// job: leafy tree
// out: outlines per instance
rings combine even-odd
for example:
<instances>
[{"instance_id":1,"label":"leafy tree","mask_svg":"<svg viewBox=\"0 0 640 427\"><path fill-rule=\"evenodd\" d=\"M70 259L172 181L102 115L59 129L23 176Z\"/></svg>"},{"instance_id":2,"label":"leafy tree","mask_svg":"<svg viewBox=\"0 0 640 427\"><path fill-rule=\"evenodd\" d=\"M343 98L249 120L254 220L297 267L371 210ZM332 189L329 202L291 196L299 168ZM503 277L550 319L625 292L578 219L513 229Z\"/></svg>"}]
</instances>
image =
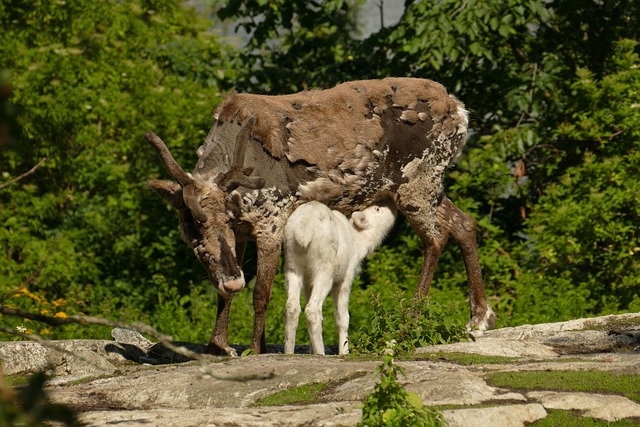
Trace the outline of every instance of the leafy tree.
<instances>
[{"instance_id":1,"label":"leafy tree","mask_svg":"<svg viewBox=\"0 0 640 427\"><path fill-rule=\"evenodd\" d=\"M184 9L178 1L94 2L79 0L68 2L33 1L4 1L0 3L0 61L10 84L9 115L12 120L11 136L0 153L2 182L8 182L43 159L47 159L34 174L0 190L0 294L9 294L17 289L19 293L5 303L63 314L68 310L128 319L151 320L172 308L182 308L195 293L210 303L200 267L180 239L174 213L143 185L146 179L163 176L162 166L142 136L147 129L162 134L172 146L172 152L182 164L194 164L196 147L202 142L211 123L211 112L236 72L230 54L191 10ZM185 338L201 339L208 334L207 327ZM63 332L49 331L52 338ZM194 331L187 323L183 330Z\"/></svg>"},{"instance_id":2,"label":"leafy tree","mask_svg":"<svg viewBox=\"0 0 640 427\"><path fill-rule=\"evenodd\" d=\"M352 52L357 42L358 29L357 22L357 13L365 0L292 1L286 0L254 1L230 0L218 12L218 16L222 19L232 18L239 21L238 26L251 35L244 52L241 56L248 72L239 78L235 85L240 89L278 94L287 93L309 88L326 86L345 79L344 75L341 71L341 65L353 60Z\"/></svg>"},{"instance_id":3,"label":"leafy tree","mask_svg":"<svg viewBox=\"0 0 640 427\"><path fill-rule=\"evenodd\" d=\"M630 309L636 311L640 309L640 232L637 225L640 214L640 185L637 179L640 174L640 106L637 101L640 90L640 61L634 49L638 42L626 40L617 45L617 52L605 66L610 73L599 80L591 70L580 69L573 85L574 95L569 111L570 119L557 127L556 132L556 144L571 148L558 154L570 158L572 165L561 171L557 181L547 186L526 222L526 232L529 242L525 245L523 259L527 272L523 286L536 286L551 298L562 301L571 296L564 304L552 305L541 311L546 318L581 316L593 313L609 313ZM524 307L533 303L531 293L520 288L516 307L524 312Z\"/></svg>"}]
</instances>

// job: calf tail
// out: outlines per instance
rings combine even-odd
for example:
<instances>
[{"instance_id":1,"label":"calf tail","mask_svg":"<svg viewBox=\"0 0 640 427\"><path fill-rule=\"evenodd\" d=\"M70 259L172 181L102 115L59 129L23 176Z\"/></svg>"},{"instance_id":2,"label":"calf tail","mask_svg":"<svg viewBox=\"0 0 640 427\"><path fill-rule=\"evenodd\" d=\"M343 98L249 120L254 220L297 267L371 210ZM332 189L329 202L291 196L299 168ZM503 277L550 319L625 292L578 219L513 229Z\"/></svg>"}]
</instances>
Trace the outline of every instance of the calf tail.
<instances>
[{"instance_id":1,"label":"calf tail","mask_svg":"<svg viewBox=\"0 0 640 427\"><path fill-rule=\"evenodd\" d=\"M308 249L312 241L320 242L324 236L330 235L333 220L331 212L328 208L312 202L307 205L303 205L296 213L295 218L291 217L287 226L290 230L291 236L299 247Z\"/></svg>"},{"instance_id":2,"label":"calf tail","mask_svg":"<svg viewBox=\"0 0 640 427\"><path fill-rule=\"evenodd\" d=\"M316 222L314 218L305 217L299 222L297 227L293 230L293 236L296 242L300 247L304 248L308 248L313 239L314 230L313 229L314 223Z\"/></svg>"}]
</instances>

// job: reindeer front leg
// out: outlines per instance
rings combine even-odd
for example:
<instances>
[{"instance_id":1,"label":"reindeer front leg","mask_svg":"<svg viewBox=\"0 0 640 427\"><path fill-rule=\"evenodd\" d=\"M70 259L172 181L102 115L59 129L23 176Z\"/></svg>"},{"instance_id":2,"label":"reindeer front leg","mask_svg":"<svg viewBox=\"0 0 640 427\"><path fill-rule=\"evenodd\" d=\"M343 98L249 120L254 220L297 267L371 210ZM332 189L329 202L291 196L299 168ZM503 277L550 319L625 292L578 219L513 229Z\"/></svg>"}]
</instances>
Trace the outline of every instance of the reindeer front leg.
<instances>
[{"instance_id":1,"label":"reindeer front leg","mask_svg":"<svg viewBox=\"0 0 640 427\"><path fill-rule=\"evenodd\" d=\"M249 348L259 354L266 353L267 351L265 335L265 326L267 309L270 300L272 287L280 256L282 242L281 239L274 239L273 235L266 239L257 238L257 267L256 282L253 294L253 300L255 316L253 338Z\"/></svg>"},{"instance_id":2,"label":"reindeer front leg","mask_svg":"<svg viewBox=\"0 0 640 427\"><path fill-rule=\"evenodd\" d=\"M231 348L228 342L228 327L230 310L233 297L229 295L218 294L217 314L213 333L205 349L205 353L215 355L237 356L235 349ZM241 266L246 246L246 241L236 242L236 258Z\"/></svg>"},{"instance_id":3,"label":"reindeer front leg","mask_svg":"<svg viewBox=\"0 0 640 427\"><path fill-rule=\"evenodd\" d=\"M419 299L427 295L429 291L437 263L449 236L448 231L438 216L438 212L441 205L438 196L439 181L425 173L424 175L418 175L413 182L401 185L398 189L396 203L398 208L403 214L424 245L424 251L423 264L415 294L415 298Z\"/></svg>"},{"instance_id":4,"label":"reindeer front leg","mask_svg":"<svg viewBox=\"0 0 640 427\"><path fill-rule=\"evenodd\" d=\"M213 332L209 341L205 349L205 353L224 356L238 356L235 350L229 346L228 339L228 326L230 309L233 296L218 294L218 300L217 315Z\"/></svg>"}]
</instances>

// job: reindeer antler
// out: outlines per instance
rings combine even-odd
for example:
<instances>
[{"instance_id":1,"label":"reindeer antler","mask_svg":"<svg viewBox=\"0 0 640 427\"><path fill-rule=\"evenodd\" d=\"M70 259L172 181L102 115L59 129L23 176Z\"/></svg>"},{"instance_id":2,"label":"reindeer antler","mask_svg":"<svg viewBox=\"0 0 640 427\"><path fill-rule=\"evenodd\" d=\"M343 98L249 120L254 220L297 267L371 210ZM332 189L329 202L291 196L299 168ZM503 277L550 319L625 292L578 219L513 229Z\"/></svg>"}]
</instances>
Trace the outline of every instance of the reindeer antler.
<instances>
[{"instance_id":1,"label":"reindeer antler","mask_svg":"<svg viewBox=\"0 0 640 427\"><path fill-rule=\"evenodd\" d=\"M184 188L194 181L192 176L184 171L171 154L165 143L153 132L149 131L144 136L147 141L151 144L159 156L164 166L171 176Z\"/></svg>"},{"instance_id":2,"label":"reindeer antler","mask_svg":"<svg viewBox=\"0 0 640 427\"><path fill-rule=\"evenodd\" d=\"M246 187L250 189L255 189L262 188L265 184L264 178L258 177L252 177L250 176L254 169L251 167L243 168L247 146L251 136L251 131L256 121L255 117L251 116L246 121L239 132L236 138L233 160L229 170L225 173L221 173L216 179L216 183L222 188L229 192L240 186Z\"/></svg>"}]
</instances>

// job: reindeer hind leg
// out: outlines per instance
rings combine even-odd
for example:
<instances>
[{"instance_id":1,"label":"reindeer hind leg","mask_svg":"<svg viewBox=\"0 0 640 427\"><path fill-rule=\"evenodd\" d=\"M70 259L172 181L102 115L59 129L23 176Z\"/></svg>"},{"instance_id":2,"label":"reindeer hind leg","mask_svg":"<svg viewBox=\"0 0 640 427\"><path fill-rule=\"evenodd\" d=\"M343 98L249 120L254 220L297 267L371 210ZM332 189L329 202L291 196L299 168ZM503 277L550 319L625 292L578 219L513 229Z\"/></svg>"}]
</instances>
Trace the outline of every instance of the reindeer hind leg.
<instances>
[{"instance_id":1,"label":"reindeer hind leg","mask_svg":"<svg viewBox=\"0 0 640 427\"><path fill-rule=\"evenodd\" d=\"M476 222L471 216L454 205L449 199L445 198L438 212L439 220L448 224L449 230L454 240L461 251L465 265L469 287L470 307L471 315L467 326L468 330L478 329L476 335L481 335L485 330L495 328L496 315L488 305L485 290L479 259L476 235Z\"/></svg>"}]
</instances>

